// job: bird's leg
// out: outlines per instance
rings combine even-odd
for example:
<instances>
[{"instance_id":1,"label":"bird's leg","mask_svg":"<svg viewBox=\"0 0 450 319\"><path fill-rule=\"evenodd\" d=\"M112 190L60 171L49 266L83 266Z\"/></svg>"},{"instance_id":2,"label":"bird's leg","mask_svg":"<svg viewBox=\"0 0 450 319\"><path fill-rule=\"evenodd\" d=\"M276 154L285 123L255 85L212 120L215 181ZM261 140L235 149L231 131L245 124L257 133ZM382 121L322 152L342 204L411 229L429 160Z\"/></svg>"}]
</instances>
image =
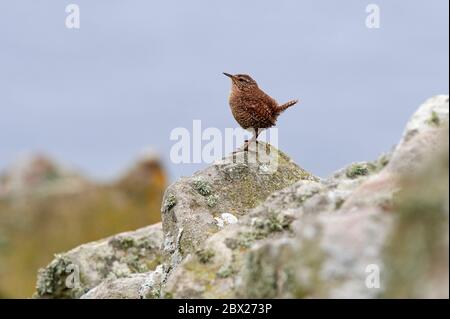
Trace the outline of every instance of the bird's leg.
<instances>
[{"instance_id":1,"label":"bird's leg","mask_svg":"<svg viewBox=\"0 0 450 319\"><path fill-rule=\"evenodd\" d=\"M257 141L258 136L261 131L257 128L255 129L254 140L255 141L257 145L258 143L258 139Z\"/></svg>"},{"instance_id":2,"label":"bird's leg","mask_svg":"<svg viewBox=\"0 0 450 319\"><path fill-rule=\"evenodd\" d=\"M243 149L246 153L248 151L249 141L250 140L245 140Z\"/></svg>"},{"instance_id":3,"label":"bird's leg","mask_svg":"<svg viewBox=\"0 0 450 319\"><path fill-rule=\"evenodd\" d=\"M257 138L260 132L257 127L256 129L255 127L253 137L252 136L251 140L246 140L244 146L244 151L248 151L248 147L251 142L256 142L256 144L258 143L257 140Z\"/></svg>"}]
</instances>

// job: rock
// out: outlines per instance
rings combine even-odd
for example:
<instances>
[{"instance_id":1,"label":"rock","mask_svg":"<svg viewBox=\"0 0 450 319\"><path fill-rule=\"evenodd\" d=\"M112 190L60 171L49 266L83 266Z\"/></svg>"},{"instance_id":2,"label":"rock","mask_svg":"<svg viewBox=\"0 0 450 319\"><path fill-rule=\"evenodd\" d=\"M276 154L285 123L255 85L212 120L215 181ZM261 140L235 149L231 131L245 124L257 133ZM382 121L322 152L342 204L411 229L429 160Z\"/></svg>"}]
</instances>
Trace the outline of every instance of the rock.
<instances>
[{"instance_id":1,"label":"rock","mask_svg":"<svg viewBox=\"0 0 450 319\"><path fill-rule=\"evenodd\" d=\"M149 197L148 193L156 189L164 189L167 185L167 176L162 164L162 161L157 153L151 150L147 150L139 155L139 156L133 164L116 182L115 186L126 191L129 194L134 194L134 196Z\"/></svg>"},{"instance_id":2,"label":"rock","mask_svg":"<svg viewBox=\"0 0 450 319\"><path fill-rule=\"evenodd\" d=\"M205 261L194 254L189 254L169 277L164 288L165 294L177 298L374 298L386 296L405 296L409 293L400 287L422 286L428 287L428 291L410 295L421 296L448 297L448 220L443 216L448 210L448 197L438 199L431 197L431 204L441 208L438 215L444 227L436 231L438 240L433 240L436 246L447 250L440 249L427 264L438 265L439 274L434 276L429 267L419 283L414 278L420 271L401 276L396 273L412 267L403 264L401 269L390 265L399 262L396 253L388 253L388 247L397 241L391 238L397 233L407 237L395 216L402 210L395 203L396 194L406 186L400 180L423 167L429 158L439 158L437 152L431 151L428 146L432 145L435 150L448 149L448 143L441 137L448 134L445 123L440 128L422 129L420 125L415 125L416 133L390 154L386 154L373 162L354 163L321 181L302 180L282 190L274 192L264 201L241 218L237 225L229 225L207 239L201 247L201 251L208 251L209 258ZM410 234L418 238L403 238L401 247L394 245L398 249L407 249L409 241L417 242L420 248L427 239L418 229ZM438 185L439 189L448 187L448 150L446 159L441 160L446 168ZM412 253L403 260L415 264L420 257ZM448 120L443 109L439 107L442 123ZM436 227L428 223L430 235ZM423 176L415 181L413 185L420 185ZM432 176L429 181L438 182L437 176ZM402 281L403 276L409 280L408 286ZM439 287L438 292L431 289L437 283ZM394 287L400 288L397 294L392 293ZM414 214L420 221L425 222L420 215ZM431 284L423 285L426 279L430 279ZM425 108L435 109L427 102ZM396 274L389 275L388 267ZM428 140L425 148L421 140ZM408 124L406 131L413 126ZM378 284L376 274L380 275Z\"/></svg>"},{"instance_id":3,"label":"rock","mask_svg":"<svg viewBox=\"0 0 450 319\"><path fill-rule=\"evenodd\" d=\"M440 95L431 98L421 105L408 122L399 143L395 149L388 164L388 170L398 173L406 174L410 171L418 170L417 164L420 165L436 152L437 144L440 140L439 136L442 128L448 127L449 119L449 97L445 95Z\"/></svg>"},{"instance_id":4,"label":"rock","mask_svg":"<svg viewBox=\"0 0 450 319\"><path fill-rule=\"evenodd\" d=\"M139 292L140 287L144 284L146 276L145 274L133 274L125 278L113 279L106 279L100 284L83 295L80 299L140 299Z\"/></svg>"},{"instance_id":5,"label":"rock","mask_svg":"<svg viewBox=\"0 0 450 319\"><path fill-rule=\"evenodd\" d=\"M106 279L94 288L82 295L80 299L140 299L159 298L160 296L161 285L164 278L164 271L162 265L158 265L154 271L143 273L135 273L118 279L110 278Z\"/></svg>"},{"instance_id":6,"label":"rock","mask_svg":"<svg viewBox=\"0 0 450 319\"><path fill-rule=\"evenodd\" d=\"M15 199L31 195L43 197L52 194L71 194L79 192L82 189L90 186L90 183L80 174L73 169L69 168L57 163L46 155L38 154L33 154L19 159L10 167L0 175L0 199L4 198L9 199Z\"/></svg>"},{"instance_id":7,"label":"rock","mask_svg":"<svg viewBox=\"0 0 450 319\"><path fill-rule=\"evenodd\" d=\"M167 188L163 201L162 212L163 231L165 235L164 250L166 254L172 258L172 266L176 265L184 256L195 251L202 242L222 227L224 214L234 220L238 220L273 192L286 187L300 180L314 181L318 179L295 164L283 153L263 142L258 142L258 148L252 147L247 157L245 152L239 152L216 162L211 166L188 177L182 178Z\"/></svg>"},{"instance_id":8,"label":"rock","mask_svg":"<svg viewBox=\"0 0 450 319\"><path fill-rule=\"evenodd\" d=\"M156 268L161 262L162 229L160 223L134 231L122 233L103 240L82 245L66 253L58 255L48 266L39 271L35 298L77 298L96 286L106 279L113 279L127 277L133 274L147 272ZM114 282L109 281L108 285L111 286ZM120 280L119 285L126 284Z\"/></svg>"},{"instance_id":9,"label":"rock","mask_svg":"<svg viewBox=\"0 0 450 319\"><path fill-rule=\"evenodd\" d=\"M378 291L369 289L365 286L366 270L369 265L376 264L381 267L379 262L382 249L383 238L389 229L390 220L375 209L342 214L321 214L307 218L294 224L295 238L283 238L273 241L265 241L253 247L246 257L246 262L242 272L241 284L237 289L240 293L240 297L251 298L372 298L377 296Z\"/></svg>"},{"instance_id":10,"label":"rock","mask_svg":"<svg viewBox=\"0 0 450 319\"><path fill-rule=\"evenodd\" d=\"M386 288L383 297L390 298L449 298L449 292L449 140L448 142L449 133L448 128L440 132L440 142L437 146L436 154L430 158L418 169L402 176L400 182L400 190L396 197L395 210L397 214L394 225L386 241L386 247L384 255L384 261L386 265Z\"/></svg>"},{"instance_id":11,"label":"rock","mask_svg":"<svg viewBox=\"0 0 450 319\"><path fill-rule=\"evenodd\" d=\"M414 171L420 168L424 161L425 161L434 155L441 145L439 145L441 130L437 128L424 131L423 133L416 135L410 139L395 150L387 167L388 170L397 173L408 174L408 172Z\"/></svg>"},{"instance_id":12,"label":"rock","mask_svg":"<svg viewBox=\"0 0 450 319\"><path fill-rule=\"evenodd\" d=\"M363 209L357 209L352 205L342 206L341 200L348 198L347 193L336 196L336 185L332 184L325 185L312 181L301 181L289 187L274 193L263 203L244 216L237 225L230 225L206 240L202 248L212 256L207 262L203 262L196 255L192 254L185 258L169 278L164 291L174 298L239 298L346 297L374 297L377 291L370 291L365 288L365 267L379 260L382 250L382 239L389 230L390 220L381 207L369 205ZM353 188L357 190L359 184L352 183ZM363 180L369 181L366 175Z\"/></svg>"},{"instance_id":13,"label":"rock","mask_svg":"<svg viewBox=\"0 0 450 319\"><path fill-rule=\"evenodd\" d=\"M155 153L147 153L135 160L131 161L130 167L114 180L100 182L83 175L66 165L55 161L46 155L38 155L28 156L14 163L0 173L0 295L9 298L23 298L31 296L35 291L36 270L52 260L55 252L67 251L83 243L94 241L121 232L140 228L160 221L160 203L167 185L164 167Z\"/></svg>"},{"instance_id":14,"label":"rock","mask_svg":"<svg viewBox=\"0 0 450 319\"><path fill-rule=\"evenodd\" d=\"M141 274L119 271L123 276L104 277L90 281L98 286L85 294L82 298L381 298L385 297L448 298L449 239L448 106L448 97L440 96L426 102L411 119L399 144L393 151L371 162L353 163L322 180L306 172L297 166L285 155L271 147L269 155L265 154L266 144L258 144L261 161L245 161L243 152L222 160L190 177L182 178L167 189L162 206L163 232L163 258L155 269ZM63 272L53 265L51 274ZM108 270L113 273L123 267L112 267ZM256 153L254 147L249 156Z\"/></svg>"},{"instance_id":15,"label":"rock","mask_svg":"<svg viewBox=\"0 0 450 319\"><path fill-rule=\"evenodd\" d=\"M408 122L402 136L401 140L397 146L397 150L403 147L403 145L409 141L415 136L426 131L447 125L449 121L449 95L439 95L426 100L412 116Z\"/></svg>"},{"instance_id":16,"label":"rock","mask_svg":"<svg viewBox=\"0 0 450 319\"><path fill-rule=\"evenodd\" d=\"M155 270L146 274L145 280L139 288L139 296L142 300L143 298L147 299L151 299L158 298L162 295L161 294L162 285L166 278L166 272L163 265L158 265Z\"/></svg>"}]
</instances>

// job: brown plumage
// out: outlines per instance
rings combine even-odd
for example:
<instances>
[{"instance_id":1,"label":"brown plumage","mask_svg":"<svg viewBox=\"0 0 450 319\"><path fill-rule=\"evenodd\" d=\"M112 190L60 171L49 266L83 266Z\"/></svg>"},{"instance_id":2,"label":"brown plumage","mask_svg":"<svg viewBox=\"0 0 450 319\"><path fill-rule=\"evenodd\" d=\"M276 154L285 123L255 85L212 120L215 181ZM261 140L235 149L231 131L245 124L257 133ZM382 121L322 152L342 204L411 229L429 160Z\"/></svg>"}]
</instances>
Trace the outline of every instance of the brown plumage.
<instances>
[{"instance_id":1,"label":"brown plumage","mask_svg":"<svg viewBox=\"0 0 450 319\"><path fill-rule=\"evenodd\" d=\"M255 81L249 75L241 74L232 75L227 73L222 73L231 78L232 85L229 102L233 116L242 128L247 129L251 129L254 133L253 137L251 141L256 141L259 134L262 130L274 126L279 115L288 108L299 101L293 100L281 105L280 105L272 98L260 89ZM248 140L244 146L244 150L248 150Z\"/></svg>"}]
</instances>

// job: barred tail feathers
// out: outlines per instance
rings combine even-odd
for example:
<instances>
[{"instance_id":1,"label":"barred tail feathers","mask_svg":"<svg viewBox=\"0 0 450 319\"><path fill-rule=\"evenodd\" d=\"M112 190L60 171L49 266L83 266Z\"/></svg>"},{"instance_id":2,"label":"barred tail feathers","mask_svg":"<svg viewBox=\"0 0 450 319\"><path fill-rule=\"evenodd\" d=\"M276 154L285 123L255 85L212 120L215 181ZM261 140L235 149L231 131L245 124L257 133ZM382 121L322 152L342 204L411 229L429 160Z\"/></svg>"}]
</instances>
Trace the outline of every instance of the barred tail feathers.
<instances>
[{"instance_id":1,"label":"barred tail feathers","mask_svg":"<svg viewBox=\"0 0 450 319\"><path fill-rule=\"evenodd\" d=\"M298 104L298 100L292 100L284 104L278 106L276 110L277 113L279 114L286 110L288 108L296 104L297 102Z\"/></svg>"}]
</instances>

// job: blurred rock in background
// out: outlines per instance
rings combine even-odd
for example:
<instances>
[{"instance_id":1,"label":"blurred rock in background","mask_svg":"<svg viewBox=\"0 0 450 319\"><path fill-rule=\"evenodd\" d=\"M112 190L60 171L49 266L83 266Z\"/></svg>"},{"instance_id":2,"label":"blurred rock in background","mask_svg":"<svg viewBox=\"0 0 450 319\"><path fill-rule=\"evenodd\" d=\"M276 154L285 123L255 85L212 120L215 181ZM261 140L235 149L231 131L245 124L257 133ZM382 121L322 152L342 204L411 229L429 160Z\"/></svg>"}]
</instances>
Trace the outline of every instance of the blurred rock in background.
<instances>
[{"instance_id":1,"label":"blurred rock in background","mask_svg":"<svg viewBox=\"0 0 450 319\"><path fill-rule=\"evenodd\" d=\"M45 265L53 259L55 253L67 250L85 242L95 240L119 232L134 229L160 221L159 210L162 196L166 185L166 173L156 153L148 152L139 158L129 170L114 182L100 184L90 180L76 171L61 165L43 154L34 155L18 160L8 169L0 174L0 298L30 297L35 289L35 276L37 269Z\"/></svg>"}]
</instances>

